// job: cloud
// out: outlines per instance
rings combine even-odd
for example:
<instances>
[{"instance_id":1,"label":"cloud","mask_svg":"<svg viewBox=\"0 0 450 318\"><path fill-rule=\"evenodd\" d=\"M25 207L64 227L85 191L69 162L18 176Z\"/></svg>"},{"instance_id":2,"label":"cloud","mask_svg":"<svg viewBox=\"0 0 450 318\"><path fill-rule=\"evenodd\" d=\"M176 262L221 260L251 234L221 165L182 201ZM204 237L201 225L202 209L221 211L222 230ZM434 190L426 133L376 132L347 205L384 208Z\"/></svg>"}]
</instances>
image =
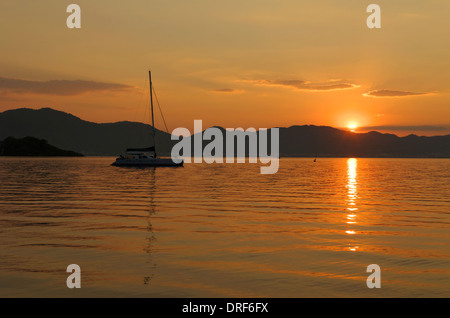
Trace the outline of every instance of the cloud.
<instances>
[{"instance_id":1,"label":"cloud","mask_svg":"<svg viewBox=\"0 0 450 318\"><path fill-rule=\"evenodd\" d=\"M392 90L380 89L382 90L373 90L363 94L363 96L368 97L382 98L403 97L415 96L424 95L428 95L431 93L418 93L406 91Z\"/></svg>"},{"instance_id":2,"label":"cloud","mask_svg":"<svg viewBox=\"0 0 450 318\"><path fill-rule=\"evenodd\" d=\"M437 125L417 125L409 126L389 125L382 125L378 126L372 126L360 127L359 130L378 130L384 131L382 130L399 131L445 131L449 129L450 127L441 126Z\"/></svg>"},{"instance_id":3,"label":"cloud","mask_svg":"<svg viewBox=\"0 0 450 318\"><path fill-rule=\"evenodd\" d=\"M78 80L60 80L36 81L7 78L0 77L0 92L27 93L64 96L72 96L95 91L121 91L130 89L132 87L128 85L112 83Z\"/></svg>"},{"instance_id":4,"label":"cloud","mask_svg":"<svg viewBox=\"0 0 450 318\"><path fill-rule=\"evenodd\" d=\"M218 89L214 89L213 92L220 93L239 93L243 92L242 90L238 90L230 88L220 88Z\"/></svg>"},{"instance_id":5,"label":"cloud","mask_svg":"<svg viewBox=\"0 0 450 318\"><path fill-rule=\"evenodd\" d=\"M315 91L333 91L338 90L351 89L360 87L359 85L342 80L338 79L334 79L323 82L313 82L302 80L256 80L244 81L249 82L255 85L274 86L279 86L292 88L300 90Z\"/></svg>"}]
</instances>

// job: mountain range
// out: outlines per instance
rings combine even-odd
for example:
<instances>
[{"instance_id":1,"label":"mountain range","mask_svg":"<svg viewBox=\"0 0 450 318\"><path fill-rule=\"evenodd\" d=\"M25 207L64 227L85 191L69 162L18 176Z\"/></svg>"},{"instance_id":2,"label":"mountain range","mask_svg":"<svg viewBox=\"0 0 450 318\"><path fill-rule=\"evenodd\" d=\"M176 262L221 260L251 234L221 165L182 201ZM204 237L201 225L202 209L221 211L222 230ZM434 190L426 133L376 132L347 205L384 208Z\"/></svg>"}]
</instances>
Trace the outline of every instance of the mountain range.
<instances>
[{"instance_id":1,"label":"mountain range","mask_svg":"<svg viewBox=\"0 0 450 318\"><path fill-rule=\"evenodd\" d=\"M147 147L151 144L151 138L152 126L136 122L96 123L83 120L71 114L49 108L36 109L20 108L0 113L0 140L10 137L21 138L29 136L47 140L50 144L62 149L69 149L88 156L115 156L124 152L126 148ZM433 157L450 158L450 135L429 137L413 135L402 137L391 134L386 134L374 131L366 133L357 133L326 126L304 125L303 126L279 127L280 156L285 157L401 157ZM172 147L177 141L172 141L169 133L156 129L157 155L166 156L170 155ZM205 146L210 141L202 141ZM218 127L224 132L224 128Z\"/></svg>"}]
</instances>

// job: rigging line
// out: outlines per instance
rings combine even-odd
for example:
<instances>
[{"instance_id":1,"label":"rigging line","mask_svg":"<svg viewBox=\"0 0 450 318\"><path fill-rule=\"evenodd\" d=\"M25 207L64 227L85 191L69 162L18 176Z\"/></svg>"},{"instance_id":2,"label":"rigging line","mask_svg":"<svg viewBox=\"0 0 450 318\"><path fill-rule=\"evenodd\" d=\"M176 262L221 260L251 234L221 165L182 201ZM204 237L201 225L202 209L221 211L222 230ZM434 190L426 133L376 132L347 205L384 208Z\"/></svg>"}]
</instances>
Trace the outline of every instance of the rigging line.
<instances>
[{"instance_id":1,"label":"rigging line","mask_svg":"<svg viewBox=\"0 0 450 318\"><path fill-rule=\"evenodd\" d=\"M156 101L162 118L164 123L165 129L166 127L166 132L169 133L168 130L164 116L157 97L156 92L153 86L153 91L155 98Z\"/></svg>"},{"instance_id":2,"label":"rigging line","mask_svg":"<svg viewBox=\"0 0 450 318\"><path fill-rule=\"evenodd\" d=\"M164 116L162 112L162 109L161 109L159 101L157 97L156 92L153 86L152 88L155 98L156 101L162 118L164 123L165 129L166 127L166 131L168 134L168 130Z\"/></svg>"}]
</instances>

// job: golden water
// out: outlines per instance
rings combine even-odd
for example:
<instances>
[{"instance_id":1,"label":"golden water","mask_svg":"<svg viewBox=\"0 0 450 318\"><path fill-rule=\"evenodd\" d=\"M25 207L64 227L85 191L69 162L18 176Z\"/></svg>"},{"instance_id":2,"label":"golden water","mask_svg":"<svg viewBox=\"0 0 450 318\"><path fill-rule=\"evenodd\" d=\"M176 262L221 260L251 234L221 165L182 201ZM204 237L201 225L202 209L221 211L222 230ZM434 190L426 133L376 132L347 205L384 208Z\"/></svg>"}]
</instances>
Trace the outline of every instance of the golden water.
<instances>
[{"instance_id":1,"label":"golden water","mask_svg":"<svg viewBox=\"0 0 450 318\"><path fill-rule=\"evenodd\" d=\"M450 297L450 159L327 159L281 159L279 172L273 175L260 175L259 164L187 164L182 168L121 168L109 166L114 158L1 158L0 166L0 297L94 297L113 296L136 297ZM68 289L66 284L68 264L78 264L81 268L81 289ZM378 264L381 268L381 289L369 289L366 285L368 264Z\"/></svg>"}]
</instances>

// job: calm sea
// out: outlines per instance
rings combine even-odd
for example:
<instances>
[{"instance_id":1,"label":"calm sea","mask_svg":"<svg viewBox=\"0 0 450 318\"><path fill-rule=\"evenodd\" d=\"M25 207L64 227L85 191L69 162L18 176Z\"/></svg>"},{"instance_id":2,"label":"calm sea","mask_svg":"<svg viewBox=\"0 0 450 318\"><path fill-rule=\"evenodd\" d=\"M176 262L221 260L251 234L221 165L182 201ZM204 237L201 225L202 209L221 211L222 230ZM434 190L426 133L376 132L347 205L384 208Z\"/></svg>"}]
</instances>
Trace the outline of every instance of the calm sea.
<instances>
[{"instance_id":1,"label":"calm sea","mask_svg":"<svg viewBox=\"0 0 450 318\"><path fill-rule=\"evenodd\" d=\"M139 297L450 297L450 159L319 159L314 163L312 159L281 159L279 173L272 175L260 175L260 164L187 164L181 168L124 168L112 167L113 158L1 158L0 166L0 297L106 297L110 296ZM78 264L81 268L81 289L68 289L66 284L68 264ZM366 267L377 263L381 269L381 289L368 289Z\"/></svg>"}]
</instances>

